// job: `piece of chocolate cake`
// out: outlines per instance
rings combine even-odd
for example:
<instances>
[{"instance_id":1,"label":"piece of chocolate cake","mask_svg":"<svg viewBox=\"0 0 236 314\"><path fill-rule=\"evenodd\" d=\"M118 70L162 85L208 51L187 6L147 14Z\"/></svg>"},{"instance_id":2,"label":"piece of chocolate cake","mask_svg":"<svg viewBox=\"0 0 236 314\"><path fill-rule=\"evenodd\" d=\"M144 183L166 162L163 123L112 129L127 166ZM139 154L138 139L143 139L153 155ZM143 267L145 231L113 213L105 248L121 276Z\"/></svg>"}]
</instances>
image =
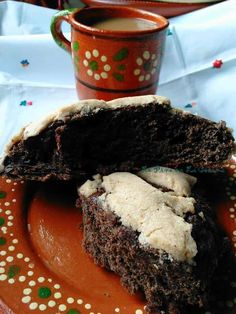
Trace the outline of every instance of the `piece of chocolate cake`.
<instances>
[{"instance_id":1,"label":"piece of chocolate cake","mask_svg":"<svg viewBox=\"0 0 236 314\"><path fill-rule=\"evenodd\" d=\"M97 264L118 274L121 278L121 283L130 292L143 291L147 301L147 312L152 313L179 314L190 313L192 309L207 307L212 298L211 288L218 265L227 248L229 243L217 226L215 217L213 212L206 203L192 188L196 181L194 177L175 171L164 168L151 168L135 174L124 172L113 173L107 176L96 175L93 180L89 180L78 188L79 196L77 206L82 207L83 215L84 241L84 248L93 258Z\"/></svg>"},{"instance_id":2,"label":"piece of chocolate cake","mask_svg":"<svg viewBox=\"0 0 236 314\"><path fill-rule=\"evenodd\" d=\"M66 180L75 178L79 179L95 173L107 174L116 171L137 171L144 167L159 165L176 164L212 165L228 159L232 154L234 143L234 139L230 131L223 122L216 123L181 110L173 109L170 105L170 101L164 97L150 95L146 96L122 98L107 102L96 100L87 100L63 108L35 124L28 125L16 136L12 140L6 149L1 168L4 174L10 177L37 180L46 180L50 178Z\"/></svg>"}]
</instances>

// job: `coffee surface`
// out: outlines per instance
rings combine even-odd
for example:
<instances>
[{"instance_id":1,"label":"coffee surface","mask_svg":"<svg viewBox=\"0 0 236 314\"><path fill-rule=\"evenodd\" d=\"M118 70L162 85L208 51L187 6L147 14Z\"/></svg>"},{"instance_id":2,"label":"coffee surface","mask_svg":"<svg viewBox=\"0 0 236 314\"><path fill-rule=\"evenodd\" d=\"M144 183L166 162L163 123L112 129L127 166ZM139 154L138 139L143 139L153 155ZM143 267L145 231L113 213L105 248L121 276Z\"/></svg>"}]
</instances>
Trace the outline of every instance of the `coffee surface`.
<instances>
[{"instance_id":1,"label":"coffee surface","mask_svg":"<svg viewBox=\"0 0 236 314\"><path fill-rule=\"evenodd\" d=\"M158 24L149 20L138 18L128 18L119 17L115 18L108 18L101 20L97 21L91 25L92 27L104 30L125 31L133 31L144 30L153 29L157 28Z\"/></svg>"}]
</instances>

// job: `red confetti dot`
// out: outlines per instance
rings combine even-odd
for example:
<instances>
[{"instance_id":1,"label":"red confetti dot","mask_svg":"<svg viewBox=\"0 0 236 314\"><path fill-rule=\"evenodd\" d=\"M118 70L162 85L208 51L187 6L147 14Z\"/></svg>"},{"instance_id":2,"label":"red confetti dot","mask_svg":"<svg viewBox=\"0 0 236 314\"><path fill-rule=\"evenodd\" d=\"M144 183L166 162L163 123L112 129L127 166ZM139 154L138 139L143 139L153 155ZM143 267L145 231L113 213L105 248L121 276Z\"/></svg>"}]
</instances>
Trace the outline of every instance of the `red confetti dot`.
<instances>
[{"instance_id":1,"label":"red confetti dot","mask_svg":"<svg viewBox=\"0 0 236 314\"><path fill-rule=\"evenodd\" d=\"M213 63L213 67L216 68L221 68L222 64L223 66L223 61L221 60L215 60Z\"/></svg>"}]
</instances>

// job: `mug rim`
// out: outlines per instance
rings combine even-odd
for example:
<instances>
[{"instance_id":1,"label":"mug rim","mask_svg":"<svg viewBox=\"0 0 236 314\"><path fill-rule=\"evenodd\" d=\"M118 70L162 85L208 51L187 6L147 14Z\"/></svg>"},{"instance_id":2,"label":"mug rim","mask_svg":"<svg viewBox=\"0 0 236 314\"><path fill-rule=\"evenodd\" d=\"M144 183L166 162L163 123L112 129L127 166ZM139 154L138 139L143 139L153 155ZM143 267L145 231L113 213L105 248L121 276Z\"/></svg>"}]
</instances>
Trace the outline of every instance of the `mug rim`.
<instances>
[{"instance_id":1,"label":"mug rim","mask_svg":"<svg viewBox=\"0 0 236 314\"><path fill-rule=\"evenodd\" d=\"M161 31L165 29L169 26L169 21L164 17L160 15L144 10L127 6L106 5L108 6L90 7L76 10L71 14L70 19L73 27L77 30L85 32L90 34L106 36L129 37L148 35L154 34ZM112 12L117 12L121 11L125 13L132 13L137 15L137 18L142 18L151 21L155 22L159 22L161 24L154 28L148 29L131 31L127 30L111 30L99 29L82 23L76 20L76 16L84 12L99 11L104 11L106 10L112 10ZM131 17L135 17L135 15Z\"/></svg>"}]
</instances>

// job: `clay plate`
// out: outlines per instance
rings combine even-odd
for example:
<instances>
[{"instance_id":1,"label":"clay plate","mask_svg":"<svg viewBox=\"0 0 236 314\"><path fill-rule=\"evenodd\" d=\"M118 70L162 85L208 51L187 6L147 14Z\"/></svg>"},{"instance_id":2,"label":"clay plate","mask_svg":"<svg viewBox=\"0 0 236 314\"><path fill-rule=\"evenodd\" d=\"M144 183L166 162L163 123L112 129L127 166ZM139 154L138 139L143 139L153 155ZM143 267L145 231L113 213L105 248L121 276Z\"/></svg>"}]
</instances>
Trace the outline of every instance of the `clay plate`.
<instances>
[{"instance_id":1,"label":"clay plate","mask_svg":"<svg viewBox=\"0 0 236 314\"><path fill-rule=\"evenodd\" d=\"M172 17L191 12L195 10L203 8L208 6L209 5L214 4L214 2L196 3L185 3L171 2L171 3L155 1L137 0L82 0L83 3L89 6L93 6L116 5L121 5L134 7L150 11L154 13L156 13L165 17Z\"/></svg>"},{"instance_id":2,"label":"clay plate","mask_svg":"<svg viewBox=\"0 0 236 314\"><path fill-rule=\"evenodd\" d=\"M16 182L0 177L0 313L39 313L44 312L48 314L54 313L81 314L141 314L146 312L144 308L145 302L140 295L131 296L122 288L117 276L93 264L92 260L84 252L81 246L82 238L81 220L81 211L75 208L76 191L75 184L69 183L48 183L47 184ZM224 227L232 241L236 244L236 163L232 161L224 167L227 174L224 182L216 187L214 178L208 185L212 187L214 193L216 208L220 222ZM230 290L224 302L219 299L218 310L206 313L218 313L231 314L236 313L235 301L236 293L236 278L231 277ZM216 193L216 188L221 191Z\"/></svg>"}]
</instances>

